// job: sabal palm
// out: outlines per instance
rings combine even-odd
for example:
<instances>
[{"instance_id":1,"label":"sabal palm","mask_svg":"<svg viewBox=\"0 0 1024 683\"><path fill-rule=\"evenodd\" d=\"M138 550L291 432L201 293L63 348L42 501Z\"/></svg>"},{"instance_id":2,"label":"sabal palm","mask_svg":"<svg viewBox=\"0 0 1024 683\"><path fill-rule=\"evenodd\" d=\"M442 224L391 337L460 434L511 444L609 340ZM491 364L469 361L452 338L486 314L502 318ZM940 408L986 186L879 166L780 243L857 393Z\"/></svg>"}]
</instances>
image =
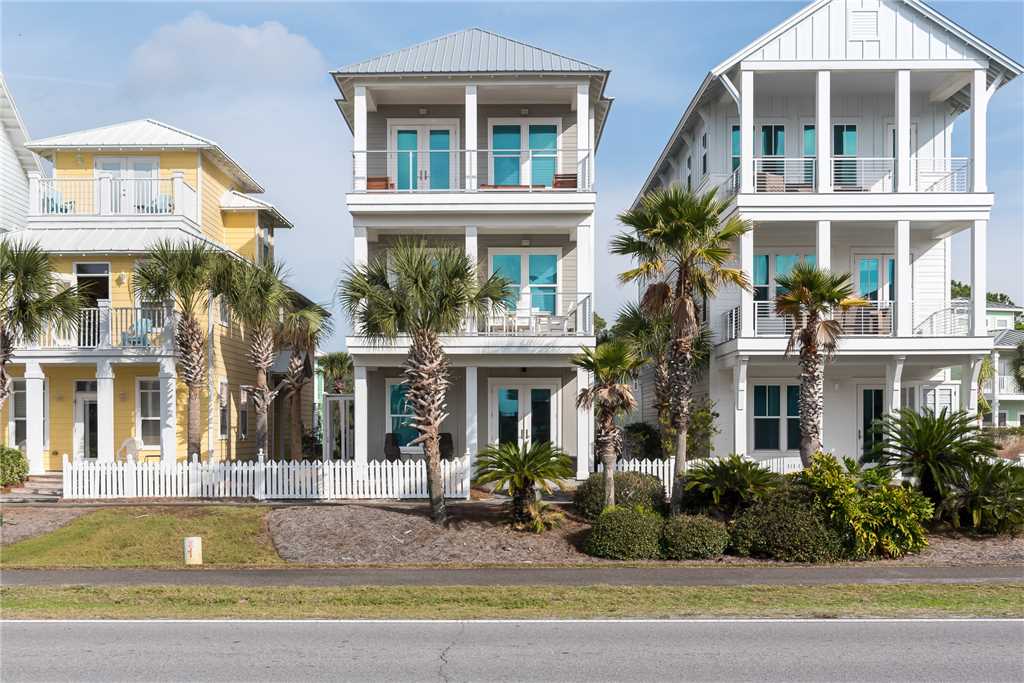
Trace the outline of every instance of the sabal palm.
<instances>
[{"instance_id":1,"label":"sabal palm","mask_svg":"<svg viewBox=\"0 0 1024 683\"><path fill-rule=\"evenodd\" d=\"M668 351L669 395L673 427L676 431L676 460L674 476L678 481L684 476L687 452L686 438L692 404L692 390L697 367L692 353L701 328L698 301L714 296L722 286L730 284L743 288L750 288L749 280L741 269L728 266L734 242L751 229L749 223L735 216L722 218L729 202L718 200L714 189L700 196L676 185L653 191L643 196L638 206L620 215L618 220L632 229L632 233L621 233L612 240L611 249L613 253L629 256L636 266L620 275L621 282L639 282L645 286L641 306L654 315L667 311L672 321L672 333ZM673 498L673 509L678 511L682 487L675 486Z\"/></svg>"},{"instance_id":2,"label":"sabal palm","mask_svg":"<svg viewBox=\"0 0 1024 683\"><path fill-rule=\"evenodd\" d=\"M636 402L630 382L641 363L629 346L620 341L610 341L593 349L585 348L571 360L574 365L589 372L592 379L590 387L581 387L577 399L577 406L594 409L596 423L595 452L603 464L605 489L605 508L615 504L614 475L615 464L622 447L622 430L616 422L616 417L635 408Z\"/></svg>"},{"instance_id":3,"label":"sabal palm","mask_svg":"<svg viewBox=\"0 0 1024 683\"><path fill-rule=\"evenodd\" d=\"M281 346L290 349L289 361L281 388L287 388L290 404L290 456L292 460L302 460L302 399L301 392L310 379L306 366L307 360L314 358L318 345L333 332L330 317L326 308L317 304L301 302L296 300L291 307L284 312L279 334Z\"/></svg>"},{"instance_id":4,"label":"sabal palm","mask_svg":"<svg viewBox=\"0 0 1024 683\"><path fill-rule=\"evenodd\" d=\"M326 353L318 359L318 364L323 374L325 384L329 383L334 393L341 394L350 391L353 371L353 362L349 353L342 351Z\"/></svg>"},{"instance_id":5,"label":"sabal palm","mask_svg":"<svg viewBox=\"0 0 1024 683\"><path fill-rule=\"evenodd\" d=\"M392 342L400 335L409 335L409 350L404 366L407 401L414 413L413 426L420 434L411 443L423 445L426 455L432 518L439 523L445 522L446 514L440 471L439 427L447 415L448 361L440 342L440 336L462 331L467 314L478 319L495 307L503 307L509 282L496 274L481 282L477 277L476 264L460 250L449 247L429 247L425 242L407 238L399 241L388 251L366 264L349 267L339 287L340 298L358 333L376 343Z\"/></svg>"},{"instance_id":6,"label":"sabal palm","mask_svg":"<svg viewBox=\"0 0 1024 683\"><path fill-rule=\"evenodd\" d=\"M636 304L630 303L620 309L617 320L611 332L612 337L626 343L643 363L650 365L654 378L654 389L659 428L663 451L671 454L673 444L669 442L673 433L670 406L670 391L668 353L671 336L671 319L667 311L653 313Z\"/></svg>"},{"instance_id":7,"label":"sabal palm","mask_svg":"<svg viewBox=\"0 0 1024 683\"><path fill-rule=\"evenodd\" d=\"M256 417L256 448L268 454L268 409L280 391L269 386L269 371L274 361L283 313L292 303L292 290L288 287L283 266L266 263L259 265L224 254L217 274L216 291L226 298L231 309L244 325L248 345L247 356L256 371L256 381L250 393Z\"/></svg>"},{"instance_id":8,"label":"sabal palm","mask_svg":"<svg viewBox=\"0 0 1024 683\"><path fill-rule=\"evenodd\" d=\"M136 261L132 286L137 298L150 301L173 302L178 312L174 337L179 373L188 390L187 427L187 447L190 454L201 453L200 400L206 377L207 357L206 334L198 317L207 310L219 263L218 253L205 243L197 241L185 242L162 240L151 247L145 258Z\"/></svg>"},{"instance_id":9,"label":"sabal palm","mask_svg":"<svg viewBox=\"0 0 1024 683\"><path fill-rule=\"evenodd\" d=\"M528 505L538 487L544 493L551 493L554 486L574 474L570 458L566 453L548 441L521 445L509 442L490 445L479 452L476 463L476 476L474 481L477 485L494 484L497 491L506 492L512 497L513 521L522 524L529 521Z\"/></svg>"},{"instance_id":10,"label":"sabal palm","mask_svg":"<svg viewBox=\"0 0 1024 683\"><path fill-rule=\"evenodd\" d=\"M867 303L855 297L849 274L836 274L807 263L797 263L789 273L776 278L779 290L775 303L776 313L792 320L793 329L784 352L788 355L798 348L801 377L799 395L800 431L800 456L804 467L810 466L810 457L821 449L822 416L824 408L824 363L835 354L844 331L841 321L832 316L836 312Z\"/></svg>"}]
</instances>

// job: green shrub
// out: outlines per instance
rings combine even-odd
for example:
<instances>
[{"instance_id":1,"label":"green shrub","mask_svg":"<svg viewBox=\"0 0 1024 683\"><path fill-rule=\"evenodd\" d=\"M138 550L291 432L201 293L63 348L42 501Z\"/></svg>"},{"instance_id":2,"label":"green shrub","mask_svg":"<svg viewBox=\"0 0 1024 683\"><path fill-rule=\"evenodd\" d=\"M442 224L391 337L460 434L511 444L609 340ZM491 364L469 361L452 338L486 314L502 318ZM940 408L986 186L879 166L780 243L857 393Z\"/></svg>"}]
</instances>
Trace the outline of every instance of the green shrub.
<instances>
[{"instance_id":1,"label":"green shrub","mask_svg":"<svg viewBox=\"0 0 1024 683\"><path fill-rule=\"evenodd\" d=\"M729 543L729 534L724 522L699 515L673 515L665 521L662 533L662 550L664 558L675 560L716 558L724 553Z\"/></svg>"},{"instance_id":2,"label":"green shrub","mask_svg":"<svg viewBox=\"0 0 1024 683\"><path fill-rule=\"evenodd\" d=\"M584 550L587 554L598 557L623 560L638 560L657 559L660 554L660 539L663 522L661 515L651 509L640 506L630 507L616 506L607 509L597 518L585 543Z\"/></svg>"},{"instance_id":3,"label":"green shrub","mask_svg":"<svg viewBox=\"0 0 1024 683\"><path fill-rule=\"evenodd\" d=\"M750 506L760 497L777 486L782 478L754 462L733 453L728 458L697 461L684 478L682 503L685 509L695 512L705 512L717 517L729 519Z\"/></svg>"},{"instance_id":4,"label":"green shrub","mask_svg":"<svg viewBox=\"0 0 1024 683\"><path fill-rule=\"evenodd\" d=\"M737 555L769 558L782 561L811 563L830 562L842 557L843 544L839 534L827 524L826 519L813 505L813 495L798 485L787 485L768 493L735 520L731 533L731 548Z\"/></svg>"},{"instance_id":5,"label":"green shrub","mask_svg":"<svg viewBox=\"0 0 1024 683\"><path fill-rule=\"evenodd\" d=\"M940 508L942 515L956 527L967 526L980 533L1015 533L1024 527L1024 468L1005 461L976 458L957 471L950 482L950 489Z\"/></svg>"},{"instance_id":6,"label":"green shrub","mask_svg":"<svg viewBox=\"0 0 1024 683\"><path fill-rule=\"evenodd\" d=\"M7 486L18 484L27 478L29 469L27 459L23 452L19 449L5 446L0 446L0 486Z\"/></svg>"},{"instance_id":7,"label":"green shrub","mask_svg":"<svg viewBox=\"0 0 1024 683\"><path fill-rule=\"evenodd\" d=\"M699 399L694 401L691 411L689 425L687 431L687 454L689 459L710 458L713 452L712 444L714 437L721 432L717 426L717 421L720 416L715 410L715 403L708 399Z\"/></svg>"},{"instance_id":8,"label":"green shrub","mask_svg":"<svg viewBox=\"0 0 1024 683\"><path fill-rule=\"evenodd\" d=\"M647 423L641 422L636 422L624 426L624 452L634 458L655 460L664 458L660 434L657 428Z\"/></svg>"},{"instance_id":9,"label":"green shrub","mask_svg":"<svg viewBox=\"0 0 1024 683\"><path fill-rule=\"evenodd\" d=\"M655 510L663 510L665 503L665 490L660 480L656 476L634 472L616 472L614 476L616 505L629 507L639 505ZM578 486L574 495L574 503L579 513L592 522L602 513L604 501L604 490L603 473L595 472L585 481Z\"/></svg>"}]
</instances>

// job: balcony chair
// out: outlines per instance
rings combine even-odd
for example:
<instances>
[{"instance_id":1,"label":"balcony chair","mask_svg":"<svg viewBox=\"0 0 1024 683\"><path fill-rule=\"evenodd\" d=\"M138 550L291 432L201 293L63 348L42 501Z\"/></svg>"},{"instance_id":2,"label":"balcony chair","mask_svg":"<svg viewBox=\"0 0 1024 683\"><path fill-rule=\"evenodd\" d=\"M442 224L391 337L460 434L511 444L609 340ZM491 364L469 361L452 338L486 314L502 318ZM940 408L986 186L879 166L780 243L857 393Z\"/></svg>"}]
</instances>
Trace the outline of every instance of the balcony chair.
<instances>
[{"instance_id":1,"label":"balcony chair","mask_svg":"<svg viewBox=\"0 0 1024 683\"><path fill-rule=\"evenodd\" d=\"M394 190L395 188L394 183L386 176L367 176L366 186L367 190Z\"/></svg>"},{"instance_id":2,"label":"balcony chair","mask_svg":"<svg viewBox=\"0 0 1024 683\"><path fill-rule=\"evenodd\" d=\"M397 462L403 459L401 449L398 444L396 435L393 433L388 433L385 435L384 450L385 460L389 462Z\"/></svg>"},{"instance_id":3,"label":"balcony chair","mask_svg":"<svg viewBox=\"0 0 1024 683\"><path fill-rule=\"evenodd\" d=\"M454 451L454 445L453 438L451 433L440 433L439 444L440 456L442 460L453 461L455 456Z\"/></svg>"},{"instance_id":4,"label":"balcony chair","mask_svg":"<svg viewBox=\"0 0 1024 683\"><path fill-rule=\"evenodd\" d=\"M572 173L570 174L554 174L553 189L577 189L578 183L577 174Z\"/></svg>"},{"instance_id":5,"label":"balcony chair","mask_svg":"<svg viewBox=\"0 0 1024 683\"><path fill-rule=\"evenodd\" d=\"M142 318L132 325L130 330L123 331L121 335L121 347L143 347L150 346L149 334L151 333L154 327L153 320L146 318Z\"/></svg>"}]
</instances>

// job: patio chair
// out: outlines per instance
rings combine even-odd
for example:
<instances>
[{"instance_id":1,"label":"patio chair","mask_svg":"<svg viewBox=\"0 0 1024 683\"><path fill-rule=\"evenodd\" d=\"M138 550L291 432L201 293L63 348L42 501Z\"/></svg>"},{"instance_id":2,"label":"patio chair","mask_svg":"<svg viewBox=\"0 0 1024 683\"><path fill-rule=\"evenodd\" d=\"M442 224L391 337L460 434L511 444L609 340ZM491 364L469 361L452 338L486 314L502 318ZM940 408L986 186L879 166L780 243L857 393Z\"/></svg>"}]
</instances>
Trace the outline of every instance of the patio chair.
<instances>
[{"instance_id":1,"label":"patio chair","mask_svg":"<svg viewBox=\"0 0 1024 683\"><path fill-rule=\"evenodd\" d=\"M384 449L385 459L389 462L397 462L402 459L401 449L398 444L397 438L394 433L387 433L385 436Z\"/></svg>"},{"instance_id":2,"label":"patio chair","mask_svg":"<svg viewBox=\"0 0 1024 683\"><path fill-rule=\"evenodd\" d=\"M154 325L152 320L148 318L142 318L131 326L130 330L123 331L121 337L121 343L122 347L140 347L149 346L149 334L153 329Z\"/></svg>"},{"instance_id":3,"label":"patio chair","mask_svg":"<svg viewBox=\"0 0 1024 683\"><path fill-rule=\"evenodd\" d=\"M142 441L134 437L128 437L121 445L116 454L116 460L122 462L126 462L129 458L136 459L143 445Z\"/></svg>"},{"instance_id":4,"label":"patio chair","mask_svg":"<svg viewBox=\"0 0 1024 683\"><path fill-rule=\"evenodd\" d=\"M450 461L454 459L454 445L453 438L451 433L441 433L439 437L439 447L441 459Z\"/></svg>"}]
</instances>

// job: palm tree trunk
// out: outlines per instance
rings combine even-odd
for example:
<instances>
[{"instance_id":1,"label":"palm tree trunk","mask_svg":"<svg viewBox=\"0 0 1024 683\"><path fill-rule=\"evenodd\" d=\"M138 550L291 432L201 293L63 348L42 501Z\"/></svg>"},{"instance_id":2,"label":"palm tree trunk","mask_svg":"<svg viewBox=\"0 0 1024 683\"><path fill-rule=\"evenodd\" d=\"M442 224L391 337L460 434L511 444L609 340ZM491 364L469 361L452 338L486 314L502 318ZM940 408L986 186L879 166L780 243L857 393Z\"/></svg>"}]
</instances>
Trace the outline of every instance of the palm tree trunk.
<instances>
[{"instance_id":1,"label":"palm tree trunk","mask_svg":"<svg viewBox=\"0 0 1024 683\"><path fill-rule=\"evenodd\" d=\"M615 423L613 414L606 414L602 411L598 418L599 422L595 446L597 452L600 456L604 472L604 508L613 507L616 501L614 479L615 468L618 454L621 449L621 432Z\"/></svg>"},{"instance_id":2,"label":"palm tree trunk","mask_svg":"<svg viewBox=\"0 0 1024 683\"><path fill-rule=\"evenodd\" d=\"M301 387L296 386L291 393L290 398L290 457L292 461L301 461L303 458L302 445L302 425L301 416L302 406Z\"/></svg>"},{"instance_id":3,"label":"palm tree trunk","mask_svg":"<svg viewBox=\"0 0 1024 683\"><path fill-rule=\"evenodd\" d=\"M257 451L262 453L269 458L268 441L268 415L271 396L268 385L267 372L266 368L257 366L256 371L256 384L252 396L256 417L256 431L255 429Z\"/></svg>"},{"instance_id":4,"label":"palm tree trunk","mask_svg":"<svg viewBox=\"0 0 1024 683\"><path fill-rule=\"evenodd\" d=\"M824 396L824 360L816 348L812 348L808 345L801 348L800 359L801 373L800 394L799 398L801 438L800 443L800 455L802 463L805 468L810 465L811 457L821 449L821 431Z\"/></svg>"},{"instance_id":5,"label":"palm tree trunk","mask_svg":"<svg viewBox=\"0 0 1024 683\"><path fill-rule=\"evenodd\" d=\"M201 395L202 389L201 385L189 384L188 388L187 425L187 438L188 458L201 454L201 442L202 438L201 429Z\"/></svg>"},{"instance_id":6,"label":"palm tree trunk","mask_svg":"<svg viewBox=\"0 0 1024 683\"><path fill-rule=\"evenodd\" d=\"M11 387L11 379L7 371L7 366L13 356L13 341L5 329L0 332L0 410L1 412L9 396Z\"/></svg>"},{"instance_id":7,"label":"palm tree trunk","mask_svg":"<svg viewBox=\"0 0 1024 683\"><path fill-rule=\"evenodd\" d=\"M426 456L428 489L432 518L436 523L443 524L447 518L442 480L439 443L440 427L446 416L446 393L448 385L448 362L437 335L428 331L419 331L412 335L409 353L404 363L407 387L406 398L414 413L414 427L421 433L411 444L423 444Z\"/></svg>"},{"instance_id":8,"label":"palm tree trunk","mask_svg":"<svg viewBox=\"0 0 1024 683\"><path fill-rule=\"evenodd\" d=\"M656 400L660 439L664 457L671 457L675 451L675 435L672 423L672 415L670 403L670 386L668 364L667 359L662 355L654 362L655 380L654 388Z\"/></svg>"},{"instance_id":9,"label":"palm tree trunk","mask_svg":"<svg viewBox=\"0 0 1024 683\"><path fill-rule=\"evenodd\" d=\"M680 338L673 342L669 357L670 401L676 444L675 448L674 481L671 503L673 513L678 513L681 509L683 488L682 481L686 471L688 430L692 403L692 385L693 381L691 355L691 340Z\"/></svg>"},{"instance_id":10,"label":"palm tree trunk","mask_svg":"<svg viewBox=\"0 0 1024 683\"><path fill-rule=\"evenodd\" d=\"M175 331L175 343L178 354L178 363L179 373L188 389L187 457L201 453L201 422L200 405L202 388L206 377L206 340L201 326L195 316L183 314L179 316Z\"/></svg>"}]
</instances>

